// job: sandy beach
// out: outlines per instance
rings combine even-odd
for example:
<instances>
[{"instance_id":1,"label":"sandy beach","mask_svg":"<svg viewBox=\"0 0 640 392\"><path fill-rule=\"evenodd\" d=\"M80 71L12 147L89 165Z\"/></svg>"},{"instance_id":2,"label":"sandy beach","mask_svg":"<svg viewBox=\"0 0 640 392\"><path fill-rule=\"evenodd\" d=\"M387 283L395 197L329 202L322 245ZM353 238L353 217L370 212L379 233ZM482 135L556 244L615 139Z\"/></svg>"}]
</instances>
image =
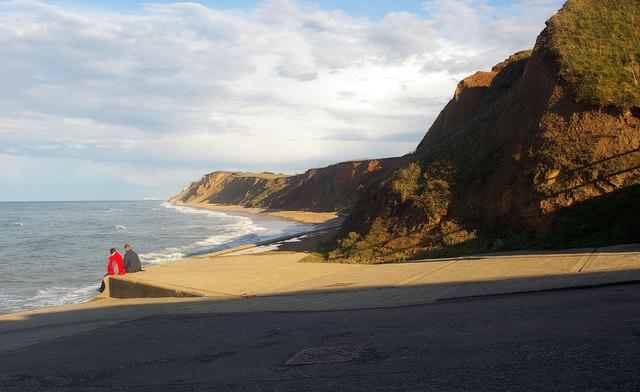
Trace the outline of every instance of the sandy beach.
<instances>
[{"instance_id":1,"label":"sandy beach","mask_svg":"<svg viewBox=\"0 0 640 392\"><path fill-rule=\"evenodd\" d=\"M202 202L198 203L185 203L174 199L171 203L178 206L183 206L206 209L223 212L237 212L242 213L265 214L301 223L319 224L338 219L341 215L336 212L319 212L303 211L281 210L275 210L263 208L246 207L233 205L228 205L214 204Z\"/></svg>"}]
</instances>

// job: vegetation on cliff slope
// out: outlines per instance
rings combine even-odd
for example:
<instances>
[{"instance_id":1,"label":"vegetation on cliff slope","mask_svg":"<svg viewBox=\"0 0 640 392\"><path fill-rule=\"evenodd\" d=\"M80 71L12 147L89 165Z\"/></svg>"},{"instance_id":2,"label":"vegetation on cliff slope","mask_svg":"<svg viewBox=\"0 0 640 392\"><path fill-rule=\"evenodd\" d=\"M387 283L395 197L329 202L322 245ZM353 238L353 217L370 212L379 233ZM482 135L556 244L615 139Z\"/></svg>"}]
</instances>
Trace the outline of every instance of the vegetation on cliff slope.
<instances>
[{"instance_id":1,"label":"vegetation on cliff slope","mask_svg":"<svg viewBox=\"0 0 640 392\"><path fill-rule=\"evenodd\" d=\"M633 106L640 106L640 0L598 0L599 5L589 0L569 0L565 5L549 22L551 33L550 45L558 54L561 67L561 75L571 82L575 84L577 98L591 104L602 105L620 105L626 108Z\"/></svg>"},{"instance_id":2,"label":"vegetation on cliff slope","mask_svg":"<svg viewBox=\"0 0 640 392\"><path fill-rule=\"evenodd\" d=\"M456 170L454 165L443 162L431 164L418 160L413 160L382 182L371 186L368 190L369 194L360 200L357 210L348 216L345 227L366 226L365 230L346 232L343 238L338 240L336 248L326 254L328 259L344 262L375 263L402 260L425 246L422 239L429 232L442 229L441 218L446 213L452 196L452 185ZM456 242L469 239L469 235L461 235L459 231L450 240ZM374 195L385 195L380 200Z\"/></svg>"}]
</instances>

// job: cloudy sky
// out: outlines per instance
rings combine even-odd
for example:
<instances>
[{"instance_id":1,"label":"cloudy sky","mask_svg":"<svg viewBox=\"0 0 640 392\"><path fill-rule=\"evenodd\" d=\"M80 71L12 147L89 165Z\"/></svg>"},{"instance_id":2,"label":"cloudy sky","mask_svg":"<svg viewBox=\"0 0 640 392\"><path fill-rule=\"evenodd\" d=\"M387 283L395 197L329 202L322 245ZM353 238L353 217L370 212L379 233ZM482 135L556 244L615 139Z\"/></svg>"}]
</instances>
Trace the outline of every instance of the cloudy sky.
<instances>
[{"instance_id":1,"label":"cloudy sky","mask_svg":"<svg viewBox=\"0 0 640 392\"><path fill-rule=\"evenodd\" d=\"M413 150L441 109L451 97L457 81L481 68L486 70L515 51L531 47L545 20L563 4L558 0L441 0L419 1L333 0L308 2L295 0L175 2L101 1L0 1L0 200L93 200L138 199L150 196L165 198L208 171L227 169L294 173L339 161L401 155Z\"/></svg>"}]
</instances>

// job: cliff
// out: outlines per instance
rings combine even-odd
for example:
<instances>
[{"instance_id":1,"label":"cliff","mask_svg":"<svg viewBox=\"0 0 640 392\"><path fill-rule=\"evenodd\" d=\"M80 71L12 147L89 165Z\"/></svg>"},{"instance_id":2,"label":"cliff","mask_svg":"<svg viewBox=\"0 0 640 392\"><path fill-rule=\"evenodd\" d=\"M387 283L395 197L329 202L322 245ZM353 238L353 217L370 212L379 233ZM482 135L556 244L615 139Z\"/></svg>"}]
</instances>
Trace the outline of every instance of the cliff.
<instances>
[{"instance_id":1,"label":"cliff","mask_svg":"<svg viewBox=\"0 0 640 392\"><path fill-rule=\"evenodd\" d=\"M452 99L441 112L406 165L376 187L367 190L346 221L341 234L327 258L360 262L380 262L421 256L453 254L534 246L596 245L640 240L640 223L629 214L638 211L640 174L640 87L634 73L636 61L640 60L640 3L636 1L597 1L575 0L569 2L550 20L531 51L519 52L487 72L479 72L460 82Z\"/></svg>"},{"instance_id":2,"label":"cliff","mask_svg":"<svg viewBox=\"0 0 640 392\"><path fill-rule=\"evenodd\" d=\"M362 191L371 184L388 175L403 163L404 158L392 158L344 162L321 168L315 168L298 175L282 175L267 173L244 173L224 171L213 172L204 176L201 180L193 183L171 199L171 202L225 204L253 207L321 212L338 211L347 211L352 207Z\"/></svg>"}]
</instances>

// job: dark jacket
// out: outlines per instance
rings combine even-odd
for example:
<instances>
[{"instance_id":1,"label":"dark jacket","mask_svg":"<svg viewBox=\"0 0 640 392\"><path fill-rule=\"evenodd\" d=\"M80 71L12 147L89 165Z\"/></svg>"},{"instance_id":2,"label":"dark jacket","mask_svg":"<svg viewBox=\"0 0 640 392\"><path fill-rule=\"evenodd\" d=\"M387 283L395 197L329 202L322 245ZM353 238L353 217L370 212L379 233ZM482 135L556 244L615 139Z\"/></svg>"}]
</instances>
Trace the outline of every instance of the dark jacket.
<instances>
[{"instance_id":1,"label":"dark jacket","mask_svg":"<svg viewBox=\"0 0 640 392\"><path fill-rule=\"evenodd\" d=\"M138 272L142 270L140 260L137 253L132 250L130 250L125 253L124 258L124 267L127 273Z\"/></svg>"}]
</instances>

